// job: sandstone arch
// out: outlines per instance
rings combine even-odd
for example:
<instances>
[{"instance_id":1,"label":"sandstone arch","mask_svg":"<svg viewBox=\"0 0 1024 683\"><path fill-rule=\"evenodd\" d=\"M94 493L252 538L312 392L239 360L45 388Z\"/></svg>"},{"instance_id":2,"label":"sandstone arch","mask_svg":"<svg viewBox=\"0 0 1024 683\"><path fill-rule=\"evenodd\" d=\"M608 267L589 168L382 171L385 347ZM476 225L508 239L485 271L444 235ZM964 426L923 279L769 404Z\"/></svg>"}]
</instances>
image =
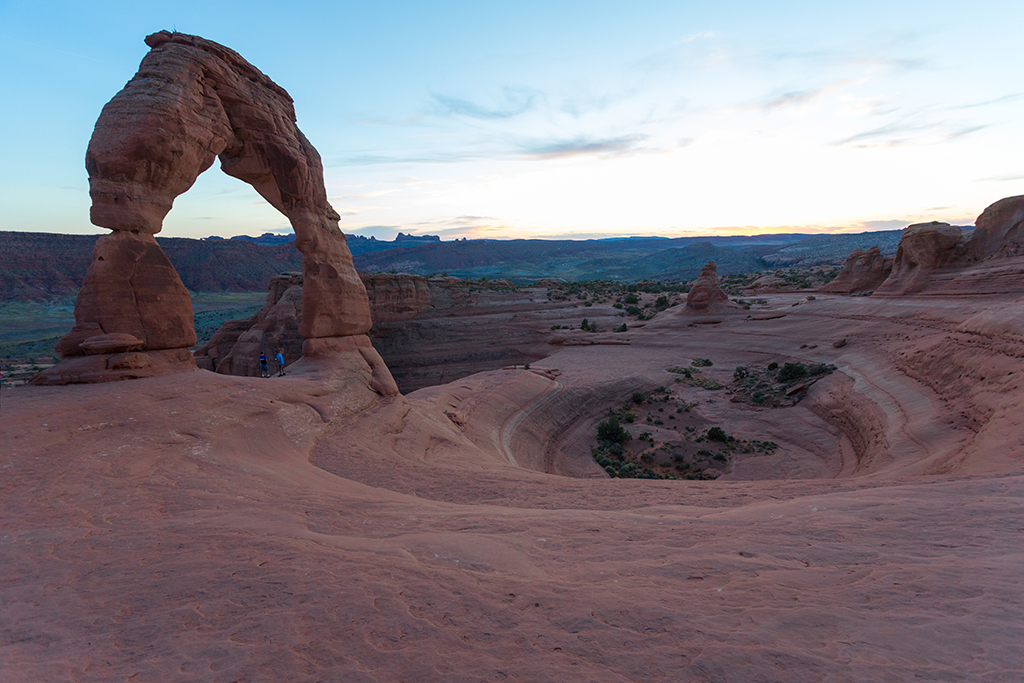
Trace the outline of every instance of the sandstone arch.
<instances>
[{"instance_id":1,"label":"sandstone arch","mask_svg":"<svg viewBox=\"0 0 1024 683\"><path fill-rule=\"evenodd\" d=\"M76 326L57 346L64 360L39 379L41 384L116 379L195 367L187 348L196 343L189 293L154 239L176 197L188 190L218 157L223 171L247 183L290 220L303 261L302 336L308 340L363 335L372 327L366 292L355 270L337 214L327 201L320 156L297 127L293 101L287 92L232 50L197 36L162 31L145 38L150 48L134 78L103 108L87 150L86 167L89 174L92 223L114 231L98 239L91 264L76 305ZM124 354L140 347L148 361L135 352L134 364L147 363L150 370L130 367L127 374L111 366L111 359L69 362L87 355L86 339L106 337L108 350ZM124 347L109 345L119 339Z\"/></svg>"}]
</instances>

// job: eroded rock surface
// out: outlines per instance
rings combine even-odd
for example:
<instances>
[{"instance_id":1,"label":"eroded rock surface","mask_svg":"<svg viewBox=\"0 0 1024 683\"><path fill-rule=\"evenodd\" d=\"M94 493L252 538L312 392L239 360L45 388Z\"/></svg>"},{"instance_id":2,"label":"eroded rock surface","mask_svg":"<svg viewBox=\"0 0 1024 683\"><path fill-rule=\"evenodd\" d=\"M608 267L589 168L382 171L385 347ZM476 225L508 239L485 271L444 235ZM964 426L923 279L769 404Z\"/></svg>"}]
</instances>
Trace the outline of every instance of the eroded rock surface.
<instances>
[{"instance_id":1,"label":"eroded rock surface","mask_svg":"<svg viewBox=\"0 0 1024 683\"><path fill-rule=\"evenodd\" d=\"M962 239L962 230L958 227L943 223L934 223L915 224L906 228L898 248L890 275L878 288L874 294L881 296L889 296L919 293L928 286L931 276L934 272L957 261L961 252L958 248Z\"/></svg>"},{"instance_id":2,"label":"eroded rock surface","mask_svg":"<svg viewBox=\"0 0 1024 683\"><path fill-rule=\"evenodd\" d=\"M207 342L195 351L196 362L201 368L227 374L256 377L260 374L259 357L264 352L273 365L274 354L280 349L286 360L286 365L298 359L302 354L303 337L299 333L301 318L301 302L303 297L302 278L301 273L285 273L273 277L269 285L267 300L258 312L248 318L227 321Z\"/></svg>"},{"instance_id":3,"label":"eroded rock surface","mask_svg":"<svg viewBox=\"0 0 1024 683\"><path fill-rule=\"evenodd\" d=\"M976 220L976 228L968 244L968 252L971 257L978 260L1001 257L1008 257L1024 255L1024 195L1001 199L988 207Z\"/></svg>"},{"instance_id":4,"label":"eroded rock surface","mask_svg":"<svg viewBox=\"0 0 1024 683\"><path fill-rule=\"evenodd\" d=\"M735 309L739 309L739 306L729 300L728 296L721 288L717 274L717 268L715 262L709 262L703 268L699 276L694 282L687 296L686 309L690 311L701 313L713 313Z\"/></svg>"},{"instance_id":5,"label":"eroded rock surface","mask_svg":"<svg viewBox=\"0 0 1024 683\"><path fill-rule=\"evenodd\" d=\"M128 333L145 342L144 352L187 347L195 343L191 306L187 292L154 239L176 197L190 188L198 176L219 157L223 171L246 182L289 219L296 233L296 246L303 255L302 337L309 338L362 335L370 330L371 320L365 290L354 268L338 216L327 200L320 156L298 128L293 103L288 93L231 49L196 36L164 31L146 37L150 49L134 78L103 108L85 155L90 184L92 222L115 232L99 241L76 308L77 327L96 324L106 333ZM81 329L61 349L70 357L77 353ZM67 379L68 371L53 374Z\"/></svg>"},{"instance_id":6,"label":"eroded rock surface","mask_svg":"<svg viewBox=\"0 0 1024 683\"><path fill-rule=\"evenodd\" d=\"M856 249L849 256L843 269L835 279L821 288L821 292L843 294L855 294L871 292L879 287L891 273L893 265L893 259L886 258L881 252L880 247L874 246L866 250Z\"/></svg>"},{"instance_id":7,"label":"eroded rock surface","mask_svg":"<svg viewBox=\"0 0 1024 683\"><path fill-rule=\"evenodd\" d=\"M374 323L401 321L410 318L428 309L431 305L431 285L425 277L406 273L390 274L383 273L369 274L359 273L366 289Z\"/></svg>"}]
</instances>

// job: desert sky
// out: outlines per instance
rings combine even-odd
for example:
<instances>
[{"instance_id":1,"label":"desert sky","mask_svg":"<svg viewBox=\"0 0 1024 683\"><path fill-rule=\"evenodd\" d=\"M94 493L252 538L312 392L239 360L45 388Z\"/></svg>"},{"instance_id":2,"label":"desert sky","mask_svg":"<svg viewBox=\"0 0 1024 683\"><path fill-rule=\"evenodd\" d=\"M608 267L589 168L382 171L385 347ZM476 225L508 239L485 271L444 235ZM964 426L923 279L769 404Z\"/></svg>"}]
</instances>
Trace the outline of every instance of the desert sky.
<instances>
[{"instance_id":1,"label":"desert sky","mask_svg":"<svg viewBox=\"0 0 1024 683\"><path fill-rule=\"evenodd\" d=\"M994 199L1024 192L1024 92L1017 74L1024 52L1019 36L1024 4L1010 0L955 1L779 2L401 2L152 2L39 2L0 1L0 157L0 230L92 233L84 152L100 108L132 77L147 49L143 37L162 28L200 35L235 49L289 91L295 102L299 126L323 156L328 191L346 232L390 239L399 231L455 238L584 237L890 229L929 219L968 225ZM287 221L246 185L219 172L215 164L169 213L163 235L193 237L288 231Z\"/></svg>"}]
</instances>

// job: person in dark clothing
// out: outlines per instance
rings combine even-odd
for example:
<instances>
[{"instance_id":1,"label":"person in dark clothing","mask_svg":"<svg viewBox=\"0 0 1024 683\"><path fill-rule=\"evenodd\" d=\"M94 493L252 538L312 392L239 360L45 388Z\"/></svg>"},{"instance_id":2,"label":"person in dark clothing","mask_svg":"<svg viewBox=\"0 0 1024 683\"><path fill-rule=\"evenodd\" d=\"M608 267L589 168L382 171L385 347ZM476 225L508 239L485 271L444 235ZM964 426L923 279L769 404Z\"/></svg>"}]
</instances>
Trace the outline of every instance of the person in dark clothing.
<instances>
[{"instance_id":1,"label":"person in dark clothing","mask_svg":"<svg viewBox=\"0 0 1024 683\"><path fill-rule=\"evenodd\" d=\"M268 364L268 360L265 354L261 352L259 359L260 367L261 377L268 378L270 377L270 373Z\"/></svg>"}]
</instances>

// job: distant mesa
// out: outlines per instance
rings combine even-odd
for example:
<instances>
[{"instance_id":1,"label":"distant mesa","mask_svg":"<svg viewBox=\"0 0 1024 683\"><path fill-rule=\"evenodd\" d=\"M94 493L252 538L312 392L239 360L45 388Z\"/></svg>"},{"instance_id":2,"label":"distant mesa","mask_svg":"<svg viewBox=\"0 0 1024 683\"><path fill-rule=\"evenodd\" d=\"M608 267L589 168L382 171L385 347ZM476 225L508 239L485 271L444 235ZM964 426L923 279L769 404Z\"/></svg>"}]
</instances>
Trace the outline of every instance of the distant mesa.
<instances>
[{"instance_id":1,"label":"distant mesa","mask_svg":"<svg viewBox=\"0 0 1024 683\"><path fill-rule=\"evenodd\" d=\"M327 201L320 156L295 124L293 101L287 92L229 48L196 36L162 31L145 38L150 48L134 78L102 109L85 156L92 200L91 221L113 232L98 239L76 306L76 326L60 344L62 361L36 378L38 384L108 381L196 369L188 347L196 343L190 295L155 239L176 197L191 188L197 177L219 157L223 171L252 185L256 191L290 220L303 261L302 319L299 332L306 341L303 351L323 362L334 354L371 367L380 357L365 359L371 320L366 291L355 270L337 214ZM91 338L111 334L130 334L144 344L129 363L115 354L86 354ZM342 337L364 337L344 343L316 342Z\"/></svg>"}]
</instances>

